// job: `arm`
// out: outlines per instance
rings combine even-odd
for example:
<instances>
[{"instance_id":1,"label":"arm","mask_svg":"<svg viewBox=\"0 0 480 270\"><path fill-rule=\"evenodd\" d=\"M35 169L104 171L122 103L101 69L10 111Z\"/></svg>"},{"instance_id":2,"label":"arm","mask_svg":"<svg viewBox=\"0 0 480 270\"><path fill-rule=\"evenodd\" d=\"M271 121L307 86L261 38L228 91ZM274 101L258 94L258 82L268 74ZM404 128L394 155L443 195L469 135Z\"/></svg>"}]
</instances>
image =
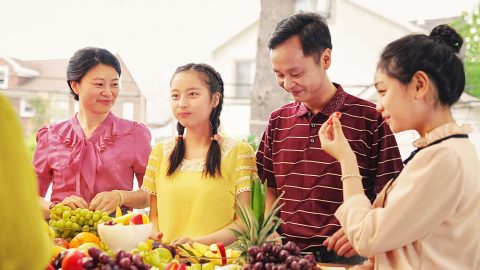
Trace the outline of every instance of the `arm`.
<instances>
[{"instance_id":1,"label":"arm","mask_svg":"<svg viewBox=\"0 0 480 270\"><path fill-rule=\"evenodd\" d=\"M360 175L357 160L355 154L351 148L343 132L339 119L331 116L332 120L331 124L327 123L323 124L319 131L319 136L323 150L338 160L341 166L342 176L355 176L353 177L349 177L343 180L343 193L344 201L348 200L351 197L360 194L364 195L364 189L361 181L362 177Z\"/></svg>"},{"instance_id":2,"label":"arm","mask_svg":"<svg viewBox=\"0 0 480 270\"><path fill-rule=\"evenodd\" d=\"M43 127L37 132L36 139L37 144L34 151L33 164L35 169L36 177L38 181L39 191L39 201L43 216L45 219L49 219L49 206L52 204L44 198L50 185L52 181L52 174L53 174L48 162L48 151L49 147L48 138L48 127Z\"/></svg>"},{"instance_id":3,"label":"arm","mask_svg":"<svg viewBox=\"0 0 480 270\"><path fill-rule=\"evenodd\" d=\"M461 174L458 170L461 166L461 160L453 151L444 148L437 151L427 149L417 155L402 172L396 180L396 184L388 195L388 202L384 208L373 208L367 198L363 196L356 196L349 199L339 208L335 214L344 228L349 239L360 254L369 256L404 246L422 238L447 219L457 210L461 197L462 182Z\"/></svg>"},{"instance_id":4,"label":"arm","mask_svg":"<svg viewBox=\"0 0 480 270\"><path fill-rule=\"evenodd\" d=\"M360 179L350 178L343 181L344 191L344 201L335 214L353 247L363 256L371 256L404 246L420 239L454 213L459 204L462 185L461 173L456 169L461 167L461 160L453 150L442 148L436 151L431 149L425 150L417 155L415 159L402 172L396 181L396 185L388 195L388 204L383 208L373 208L369 200L360 188L361 184ZM341 130L340 122L334 118L333 125L333 139L327 139L327 127L322 127L319 133L323 149L340 161L342 168L342 174L356 173L354 160L349 153L350 149Z\"/></svg>"},{"instance_id":5,"label":"arm","mask_svg":"<svg viewBox=\"0 0 480 270\"><path fill-rule=\"evenodd\" d=\"M147 164L149 161L149 156L152 150L150 143L151 139L151 135L148 129L144 125L139 125L135 137L135 159L133 167L138 184L139 188L142 186ZM135 208L144 208L149 206L150 202L150 197L148 193L140 189L135 191L118 191L124 196L123 205L128 207Z\"/></svg>"}]
</instances>

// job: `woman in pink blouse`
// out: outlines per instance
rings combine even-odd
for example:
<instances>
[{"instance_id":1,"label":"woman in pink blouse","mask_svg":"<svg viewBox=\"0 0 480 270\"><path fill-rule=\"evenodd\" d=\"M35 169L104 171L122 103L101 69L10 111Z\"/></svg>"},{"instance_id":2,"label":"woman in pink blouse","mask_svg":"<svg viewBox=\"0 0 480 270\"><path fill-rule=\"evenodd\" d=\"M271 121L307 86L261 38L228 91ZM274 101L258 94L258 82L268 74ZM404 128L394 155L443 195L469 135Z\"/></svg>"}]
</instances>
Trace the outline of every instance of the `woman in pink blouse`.
<instances>
[{"instance_id":1,"label":"woman in pink blouse","mask_svg":"<svg viewBox=\"0 0 480 270\"><path fill-rule=\"evenodd\" d=\"M66 121L41 128L37 134L37 145L34 155L34 164L39 184L40 196L45 197L49 186L52 185L51 203L41 198L42 207L46 217L49 209L54 203L60 202L73 208L83 208L112 212L119 206L138 208L148 207L150 197L143 190L132 191L135 177L141 187L151 147L150 142L151 136L149 130L142 124L117 117L110 111L119 93L121 69L118 59L111 52L100 48L88 47L77 51L69 61L67 72L67 82L74 99L79 102L79 111L74 117Z\"/></svg>"},{"instance_id":2,"label":"woman in pink blouse","mask_svg":"<svg viewBox=\"0 0 480 270\"><path fill-rule=\"evenodd\" d=\"M384 50L378 65L374 82L380 99L377 108L393 131L416 130L421 137L413 143L418 149L404 161L406 165L395 181L388 183L372 205L364 193L355 156L343 134L342 128L338 117L332 116L330 123L321 127L319 132L322 148L341 163L344 201L335 214L353 247L359 254L371 258L368 264L355 267L382 269L480 269L480 187L479 160L472 143L468 138L470 127L456 124L450 108L460 97L465 87L465 75L463 65L458 56L463 40L453 29L445 25L439 25L427 36L422 34L410 35L390 43ZM327 249L334 249L347 240L332 237L326 240Z\"/></svg>"}]
</instances>

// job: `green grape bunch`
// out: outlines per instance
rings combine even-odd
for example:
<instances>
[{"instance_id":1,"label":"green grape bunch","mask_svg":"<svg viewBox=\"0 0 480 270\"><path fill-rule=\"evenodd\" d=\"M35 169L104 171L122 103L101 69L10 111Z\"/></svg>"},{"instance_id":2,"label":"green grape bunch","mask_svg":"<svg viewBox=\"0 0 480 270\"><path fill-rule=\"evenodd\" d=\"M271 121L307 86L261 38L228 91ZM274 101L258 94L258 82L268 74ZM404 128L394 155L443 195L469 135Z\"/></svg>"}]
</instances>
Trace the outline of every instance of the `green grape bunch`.
<instances>
[{"instance_id":1,"label":"green grape bunch","mask_svg":"<svg viewBox=\"0 0 480 270\"><path fill-rule=\"evenodd\" d=\"M61 204L56 204L50 211L50 218L49 225L56 231L56 237L60 237L69 241L77 234L81 232L90 232L97 235L97 224L112 220L108 212L103 212L99 210L94 211L83 208L77 208L73 210L68 206Z\"/></svg>"}]
</instances>

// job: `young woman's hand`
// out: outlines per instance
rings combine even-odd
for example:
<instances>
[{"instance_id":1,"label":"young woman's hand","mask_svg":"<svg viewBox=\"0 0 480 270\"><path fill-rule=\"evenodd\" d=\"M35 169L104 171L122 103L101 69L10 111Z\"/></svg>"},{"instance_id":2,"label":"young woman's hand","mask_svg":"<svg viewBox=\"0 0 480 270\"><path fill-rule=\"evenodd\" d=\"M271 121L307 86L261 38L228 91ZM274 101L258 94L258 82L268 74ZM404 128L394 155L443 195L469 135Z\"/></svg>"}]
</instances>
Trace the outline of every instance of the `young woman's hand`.
<instances>
[{"instance_id":1,"label":"young woman's hand","mask_svg":"<svg viewBox=\"0 0 480 270\"><path fill-rule=\"evenodd\" d=\"M319 131L319 136L321 144L322 149L336 159L340 161L340 159L355 156L342 130L342 127L339 119L341 114L335 111L329 118L322 126Z\"/></svg>"},{"instance_id":2,"label":"young woman's hand","mask_svg":"<svg viewBox=\"0 0 480 270\"><path fill-rule=\"evenodd\" d=\"M324 246L326 246L328 251L334 250L338 256L342 256L348 258L358 254L356 252L353 248L351 244L345 234L342 228L341 228L331 236L326 239L323 243Z\"/></svg>"},{"instance_id":3,"label":"young woman's hand","mask_svg":"<svg viewBox=\"0 0 480 270\"><path fill-rule=\"evenodd\" d=\"M65 198L64 199L61 203L66 206L68 206L72 209L81 208L88 208L88 204L83 198L73 195L72 195Z\"/></svg>"},{"instance_id":4,"label":"young woman's hand","mask_svg":"<svg viewBox=\"0 0 480 270\"><path fill-rule=\"evenodd\" d=\"M149 236L150 237L148 238L161 243L162 242L163 234L162 232L151 232L153 233Z\"/></svg>"},{"instance_id":5,"label":"young woman's hand","mask_svg":"<svg viewBox=\"0 0 480 270\"><path fill-rule=\"evenodd\" d=\"M120 206L122 198L119 196L118 192L114 191L109 191L107 192L101 192L99 193L93 198L88 207L91 210L99 210L105 212L111 213L115 211L118 205L119 206Z\"/></svg>"},{"instance_id":6,"label":"young woman's hand","mask_svg":"<svg viewBox=\"0 0 480 270\"><path fill-rule=\"evenodd\" d=\"M175 240L174 240L169 244L172 246L173 246L186 243L191 244L195 243L193 242L195 241L190 238L186 237L183 237L179 238Z\"/></svg>"}]
</instances>

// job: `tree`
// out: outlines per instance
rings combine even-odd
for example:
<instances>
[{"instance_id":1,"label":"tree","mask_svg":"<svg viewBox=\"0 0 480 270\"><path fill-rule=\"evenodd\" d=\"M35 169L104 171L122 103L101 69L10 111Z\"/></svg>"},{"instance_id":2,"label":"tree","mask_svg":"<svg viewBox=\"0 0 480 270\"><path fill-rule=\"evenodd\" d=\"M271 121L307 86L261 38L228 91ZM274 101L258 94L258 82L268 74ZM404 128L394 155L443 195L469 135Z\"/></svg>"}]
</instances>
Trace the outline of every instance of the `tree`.
<instances>
[{"instance_id":1,"label":"tree","mask_svg":"<svg viewBox=\"0 0 480 270\"><path fill-rule=\"evenodd\" d=\"M465 45L465 56L464 61L466 77L466 91L475 96L480 97L480 21L480 4L478 4L471 13L465 12L457 19L451 22L450 25L457 30L464 39Z\"/></svg>"},{"instance_id":2,"label":"tree","mask_svg":"<svg viewBox=\"0 0 480 270\"><path fill-rule=\"evenodd\" d=\"M258 138L261 138L271 112L287 102L291 101L290 95L279 87L275 79L271 66L268 45L269 38L277 23L284 18L294 13L295 1L289 0L261 0L261 11L259 25L259 31L257 43L256 69L254 82L252 88L251 109L250 132Z\"/></svg>"}]
</instances>

